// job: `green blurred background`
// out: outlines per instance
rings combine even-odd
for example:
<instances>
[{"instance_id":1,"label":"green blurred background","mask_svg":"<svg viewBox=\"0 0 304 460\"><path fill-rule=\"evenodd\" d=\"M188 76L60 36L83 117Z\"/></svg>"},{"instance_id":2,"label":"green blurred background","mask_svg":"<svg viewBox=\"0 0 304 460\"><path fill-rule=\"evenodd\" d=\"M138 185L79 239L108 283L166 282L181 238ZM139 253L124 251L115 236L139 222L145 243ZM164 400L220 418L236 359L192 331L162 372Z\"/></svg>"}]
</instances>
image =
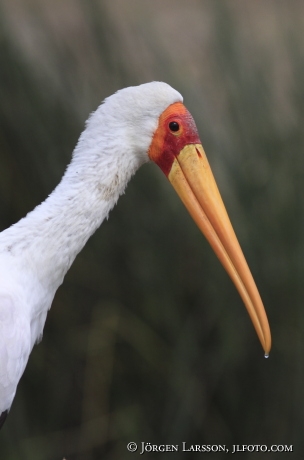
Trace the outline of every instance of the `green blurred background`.
<instances>
[{"instance_id":1,"label":"green blurred background","mask_svg":"<svg viewBox=\"0 0 304 460\"><path fill-rule=\"evenodd\" d=\"M183 94L185 103L195 117L203 143L243 250L265 303L273 334L273 350L266 360L243 304L230 280L174 192L155 165L146 165L138 172L110 216L79 255L58 292L48 317L42 342L34 348L7 421L0 434L0 459L6 460L80 460L140 458L139 453L127 453L128 441L173 444L242 444L293 445L294 453L242 453L239 458L304 458L304 200L303 196L304 154L304 3L299 0L199 0L0 0L0 230L10 226L43 200L60 180L88 115L104 98L120 88L153 80L166 81ZM145 454L151 458L199 458L202 454L173 453ZM212 453L212 459L222 458L224 454Z\"/></svg>"}]
</instances>

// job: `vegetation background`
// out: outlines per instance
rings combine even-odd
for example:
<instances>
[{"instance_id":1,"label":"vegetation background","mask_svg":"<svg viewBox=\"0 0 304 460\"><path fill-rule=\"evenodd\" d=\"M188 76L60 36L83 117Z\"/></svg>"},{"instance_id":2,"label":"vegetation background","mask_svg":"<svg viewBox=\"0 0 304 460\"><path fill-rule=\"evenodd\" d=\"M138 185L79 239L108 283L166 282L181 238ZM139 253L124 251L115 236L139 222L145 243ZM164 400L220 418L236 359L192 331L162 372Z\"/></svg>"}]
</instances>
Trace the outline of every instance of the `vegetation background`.
<instances>
[{"instance_id":1,"label":"vegetation background","mask_svg":"<svg viewBox=\"0 0 304 460\"><path fill-rule=\"evenodd\" d=\"M199 0L0 0L0 230L16 222L49 194L61 178L88 115L106 97L122 87L163 79L181 92L198 125L199 131L232 221L264 301L272 328L273 348L269 360L265 360L250 320L232 283L160 171L153 165L146 165L138 173L112 213L78 257L57 294L47 320L42 343L34 348L0 439L0 457L4 460L80 460L139 458L139 453L127 453L128 441L173 444L234 444L293 445L293 453L268 454L273 458L304 458L304 393L304 184L304 3L299 0ZM241 459L266 458L267 453L243 453ZM179 452L173 458L197 458L201 454ZM149 454L149 458L167 458L168 454ZM224 456L213 452L213 460Z\"/></svg>"}]
</instances>

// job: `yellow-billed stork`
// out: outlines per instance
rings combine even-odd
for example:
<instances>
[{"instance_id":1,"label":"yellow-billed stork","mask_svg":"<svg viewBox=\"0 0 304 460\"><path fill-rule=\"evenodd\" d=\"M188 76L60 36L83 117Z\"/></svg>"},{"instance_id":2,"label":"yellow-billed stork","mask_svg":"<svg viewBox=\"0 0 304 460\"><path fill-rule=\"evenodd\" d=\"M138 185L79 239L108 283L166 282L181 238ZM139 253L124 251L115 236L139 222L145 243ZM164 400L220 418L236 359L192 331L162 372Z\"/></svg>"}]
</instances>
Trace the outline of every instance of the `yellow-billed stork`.
<instances>
[{"instance_id":1,"label":"yellow-billed stork","mask_svg":"<svg viewBox=\"0 0 304 460\"><path fill-rule=\"evenodd\" d=\"M269 354L271 339L267 317L261 299L232 227L200 141L194 120L183 104L183 97L170 86L161 82L154 82L134 87L125 88L107 98L90 117L74 151L71 161L61 181L49 197L25 217L0 234L0 426L2 425L11 406L19 382L34 344L41 338L47 313L51 306L55 293L72 263L89 238L108 215L122 193L131 177L141 165L151 160L161 168L173 186L230 276L244 302L265 352Z\"/></svg>"}]
</instances>

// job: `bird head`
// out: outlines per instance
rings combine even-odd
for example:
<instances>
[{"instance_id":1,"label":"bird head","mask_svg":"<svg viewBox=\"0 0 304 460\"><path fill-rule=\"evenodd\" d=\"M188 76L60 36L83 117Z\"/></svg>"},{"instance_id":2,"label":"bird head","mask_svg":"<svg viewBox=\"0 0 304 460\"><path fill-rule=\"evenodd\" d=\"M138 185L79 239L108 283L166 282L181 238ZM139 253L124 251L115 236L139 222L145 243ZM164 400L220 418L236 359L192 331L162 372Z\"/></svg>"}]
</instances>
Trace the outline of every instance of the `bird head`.
<instances>
[{"instance_id":1,"label":"bird head","mask_svg":"<svg viewBox=\"0 0 304 460\"><path fill-rule=\"evenodd\" d=\"M104 102L88 121L86 130L81 137L81 142L90 143L92 153L96 152L96 139L100 139L97 146L102 144L104 148L102 154L105 160L99 163L104 170L105 161L108 169L112 166L115 170L115 191L117 187L119 171L123 172L124 179L121 183L125 184L126 175L131 176L140 165L150 160L158 165L171 183L194 220L207 239L235 285L246 307L265 352L267 356L271 346L271 337L268 321L262 301L231 224L203 148L193 117L184 105L182 95L167 84L160 82L154 82L123 89L108 98ZM91 150L87 148L85 160L87 163L87 152ZM119 168L114 162L119 162ZM94 172L97 167L94 162Z\"/></svg>"}]
</instances>

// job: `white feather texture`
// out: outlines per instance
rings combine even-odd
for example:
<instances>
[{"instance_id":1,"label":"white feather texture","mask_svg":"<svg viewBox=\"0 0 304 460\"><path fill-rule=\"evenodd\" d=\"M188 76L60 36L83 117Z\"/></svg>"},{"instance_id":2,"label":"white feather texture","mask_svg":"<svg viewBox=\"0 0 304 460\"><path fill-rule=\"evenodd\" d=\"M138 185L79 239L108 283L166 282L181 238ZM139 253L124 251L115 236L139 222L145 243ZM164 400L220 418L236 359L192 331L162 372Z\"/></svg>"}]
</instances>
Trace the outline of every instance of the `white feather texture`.
<instances>
[{"instance_id":1,"label":"white feather texture","mask_svg":"<svg viewBox=\"0 0 304 460\"><path fill-rule=\"evenodd\" d=\"M159 82L153 82L147 84L123 89L106 99L90 117L74 151L72 159L60 183L49 197L24 218L0 234L0 414L11 406L19 380L25 368L32 347L42 334L47 312L51 306L55 293L72 263L89 238L107 216L126 186L131 177L142 164L148 161L147 153L161 113L173 103L182 101L182 96L167 84Z\"/></svg>"}]
</instances>

